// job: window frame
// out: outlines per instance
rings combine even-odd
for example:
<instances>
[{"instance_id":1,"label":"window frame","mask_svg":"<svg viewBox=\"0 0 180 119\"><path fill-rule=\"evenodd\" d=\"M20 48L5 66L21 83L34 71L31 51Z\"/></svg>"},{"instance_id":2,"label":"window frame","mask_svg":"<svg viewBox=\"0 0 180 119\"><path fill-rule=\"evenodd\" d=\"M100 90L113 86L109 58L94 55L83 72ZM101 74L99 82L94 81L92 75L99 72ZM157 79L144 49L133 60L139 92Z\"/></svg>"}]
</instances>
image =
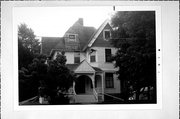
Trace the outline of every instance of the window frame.
<instances>
[{"instance_id":1,"label":"window frame","mask_svg":"<svg viewBox=\"0 0 180 119\"><path fill-rule=\"evenodd\" d=\"M80 63L80 52L74 52L74 59L74 64ZM76 60L75 59L78 58L79 58L79 61L77 62L75 62ZM76 54L77 54L77 55L76 56Z\"/></svg>"},{"instance_id":2,"label":"window frame","mask_svg":"<svg viewBox=\"0 0 180 119\"><path fill-rule=\"evenodd\" d=\"M106 72L105 75L105 87L108 88L114 88L114 73L108 72ZM111 74L112 77L108 77L107 79L107 75L109 74Z\"/></svg>"},{"instance_id":3,"label":"window frame","mask_svg":"<svg viewBox=\"0 0 180 119\"><path fill-rule=\"evenodd\" d=\"M108 56L109 57L111 58L112 56L112 49L108 48L105 49L105 61L107 63L111 63L112 61L113 60L108 60ZM108 50L110 50L110 54L107 54L106 50L107 51Z\"/></svg>"},{"instance_id":4,"label":"window frame","mask_svg":"<svg viewBox=\"0 0 180 119\"><path fill-rule=\"evenodd\" d=\"M92 51L94 52L90 53L89 57L90 63L92 63L96 62L96 51ZM94 56L94 61L91 60L91 57Z\"/></svg>"},{"instance_id":5,"label":"window frame","mask_svg":"<svg viewBox=\"0 0 180 119\"><path fill-rule=\"evenodd\" d=\"M68 34L68 41L71 42L76 42L76 36L78 35L74 34ZM70 36L74 36L74 38L70 38Z\"/></svg>"},{"instance_id":6,"label":"window frame","mask_svg":"<svg viewBox=\"0 0 180 119\"><path fill-rule=\"evenodd\" d=\"M111 33L110 29L104 29L103 32L103 36L104 40L109 40L111 37ZM106 38L106 32L109 32L109 38Z\"/></svg>"}]
</instances>

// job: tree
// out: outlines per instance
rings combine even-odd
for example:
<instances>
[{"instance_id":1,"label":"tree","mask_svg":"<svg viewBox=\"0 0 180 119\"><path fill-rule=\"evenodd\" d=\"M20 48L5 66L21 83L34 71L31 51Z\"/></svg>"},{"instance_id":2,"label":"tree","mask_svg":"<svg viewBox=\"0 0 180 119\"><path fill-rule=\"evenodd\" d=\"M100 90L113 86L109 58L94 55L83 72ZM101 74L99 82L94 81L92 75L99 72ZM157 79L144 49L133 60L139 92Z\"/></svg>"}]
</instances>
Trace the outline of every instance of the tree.
<instances>
[{"instance_id":1,"label":"tree","mask_svg":"<svg viewBox=\"0 0 180 119\"><path fill-rule=\"evenodd\" d=\"M64 52L60 52L62 53L58 53L55 60L50 60L48 63L48 77L49 77L46 83L51 91L51 94L52 104L64 104L68 103L68 97L67 99L66 94L63 94L64 91L64 93L68 92L68 89L72 86L73 82L74 79L75 81L75 77L73 73L67 68L65 64L66 64L66 58L64 54Z\"/></svg>"},{"instance_id":2,"label":"tree","mask_svg":"<svg viewBox=\"0 0 180 119\"><path fill-rule=\"evenodd\" d=\"M23 67L19 70L19 101L21 101L25 100L29 98L33 98L31 97L39 95L38 94L38 87L39 87L41 82L45 82L47 75L47 64L45 64L46 56L41 54L37 55L36 56L33 60L32 60L30 64L28 64L27 69Z\"/></svg>"},{"instance_id":3,"label":"tree","mask_svg":"<svg viewBox=\"0 0 180 119\"><path fill-rule=\"evenodd\" d=\"M35 53L39 53L40 49L40 41L39 43L38 39L34 38L37 36L33 33L35 32L30 28L28 28L26 24L20 24L22 25L18 26L18 41L22 41L21 42L23 46L24 47L30 51L30 52Z\"/></svg>"},{"instance_id":4,"label":"tree","mask_svg":"<svg viewBox=\"0 0 180 119\"><path fill-rule=\"evenodd\" d=\"M56 59L52 60L49 60L46 55L41 54L37 55L36 53L35 57L28 66L27 69L23 68L22 67L19 71L19 97L20 101L30 98L39 94L39 96L50 96L51 100L50 104L68 104L69 102L69 100L66 94L67 93L69 88L72 86L73 82L74 79L75 81L75 77L74 73L69 70L66 66L66 57L64 52L60 52L62 53L58 53Z\"/></svg>"},{"instance_id":5,"label":"tree","mask_svg":"<svg viewBox=\"0 0 180 119\"><path fill-rule=\"evenodd\" d=\"M23 46L21 41L19 39L18 42L18 62L19 68L18 66L19 70L23 67L27 68L28 64L30 64L33 58L33 54L27 49Z\"/></svg>"},{"instance_id":6,"label":"tree","mask_svg":"<svg viewBox=\"0 0 180 119\"><path fill-rule=\"evenodd\" d=\"M136 94L136 100L139 100L139 96L141 92L141 90L145 88L145 87L149 87L149 91L150 91L150 87L153 87L155 93L156 91L156 60L155 27L155 12L151 11L146 12L144 11L126 11L124 12L116 12L116 13L112 18L112 24L114 31L112 35L113 36L112 43L118 50L113 58L114 61L116 61L115 66L120 68L119 69L116 73L120 76L118 77L122 82L122 88L124 95L124 97L127 101L130 94L131 96L134 91ZM156 96L154 94L153 97L155 101ZM148 96L149 98L150 100L150 96Z\"/></svg>"},{"instance_id":7,"label":"tree","mask_svg":"<svg viewBox=\"0 0 180 119\"><path fill-rule=\"evenodd\" d=\"M30 28L28 28L26 24L20 24L22 25L18 26L18 56L19 68L20 70L22 66L23 67L27 68L28 64L30 64L34 57L36 53L39 53L40 48L40 44L38 40L36 38L35 40L35 36L34 31Z\"/></svg>"}]
</instances>

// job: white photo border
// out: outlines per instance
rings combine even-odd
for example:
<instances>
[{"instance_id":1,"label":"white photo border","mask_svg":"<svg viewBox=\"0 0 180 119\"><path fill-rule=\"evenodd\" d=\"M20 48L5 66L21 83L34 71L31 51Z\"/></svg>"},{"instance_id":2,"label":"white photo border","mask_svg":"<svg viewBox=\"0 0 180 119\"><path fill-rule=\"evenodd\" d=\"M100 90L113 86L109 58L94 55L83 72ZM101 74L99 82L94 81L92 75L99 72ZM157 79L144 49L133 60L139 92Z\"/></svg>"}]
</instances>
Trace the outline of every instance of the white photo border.
<instances>
[{"instance_id":1,"label":"white photo border","mask_svg":"<svg viewBox=\"0 0 180 119\"><path fill-rule=\"evenodd\" d=\"M179 2L177 1L112 1L90 1L76 2L67 1L61 2L54 1L52 2L48 1L44 2L40 1L21 1L17 2L9 1L2 1L1 4L1 118L12 118L17 119L22 118L35 119L44 118L42 119L57 118L83 118L90 119L92 118L97 119L101 118L110 119L114 118L129 119L133 118L136 119L155 119L166 118L179 119ZM161 40L160 44L160 58L158 59L158 63L162 63L158 70L156 70L160 72L159 76L163 79L156 85L160 85L159 93L157 98L161 105L151 105L144 107L140 108L141 105L136 105L132 104L128 105L120 104L121 108L111 106L87 105L89 107L84 107L84 105L80 105L73 108L68 105L62 105L60 110L58 105L53 107L49 106L40 105L40 107L28 106L22 107L18 107L16 100L15 93L18 93L14 90L16 87L14 77L18 74L15 74L14 69L14 57L18 57L14 53L14 48L15 48L13 40L14 36L13 15L13 7L57 7L61 6L115 6L116 10L118 10L117 6L122 7L128 6L132 8L139 7L145 7L145 9L150 6L155 7L159 7L160 11L160 21L156 24L160 24L161 27L157 29L160 33L159 40ZM129 106L131 108L124 108ZM156 37L158 35L156 32Z\"/></svg>"},{"instance_id":2,"label":"white photo border","mask_svg":"<svg viewBox=\"0 0 180 119\"><path fill-rule=\"evenodd\" d=\"M83 118L90 119L92 118L97 119L101 118L110 119L114 118L129 119L133 118L136 119L154 119L167 118L178 119L179 113L179 2L177 1L166 2L158 1L157 2L153 1L130 1L126 2L122 1L108 1L110 2L103 1L95 2L97 1L77 2L68 2L66 1L62 2L52 1L54 2L30 1L21 1L17 2L2 1L1 4L1 114L2 118L15 118L13 119L26 118L31 119L38 118L48 119L51 118ZM121 9L127 7L139 9L143 8L143 11L151 7L158 10L157 11L160 15L156 16L156 38L159 44L157 50L160 48L160 51L156 52L159 57L156 64L160 63L160 67L157 67L157 71L159 71L158 76L161 80L157 80L157 104L149 104L145 105L139 104L120 104L119 106L115 105L62 105L46 106L42 105L34 106L35 105L27 106L19 106L18 100L18 95L17 70L17 60L13 58L17 58L17 41L13 41L17 38L16 26L13 26L13 9L16 7L58 7L61 6L111 6L115 6L115 10Z\"/></svg>"}]
</instances>

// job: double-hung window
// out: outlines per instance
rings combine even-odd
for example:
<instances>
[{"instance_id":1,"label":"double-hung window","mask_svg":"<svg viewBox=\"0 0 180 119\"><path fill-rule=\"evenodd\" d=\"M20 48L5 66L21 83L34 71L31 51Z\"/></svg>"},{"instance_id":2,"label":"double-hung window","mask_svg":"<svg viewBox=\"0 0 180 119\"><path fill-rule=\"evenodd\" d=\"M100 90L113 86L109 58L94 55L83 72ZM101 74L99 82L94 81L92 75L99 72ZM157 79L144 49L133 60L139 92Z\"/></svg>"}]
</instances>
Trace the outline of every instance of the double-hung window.
<instances>
[{"instance_id":1,"label":"double-hung window","mask_svg":"<svg viewBox=\"0 0 180 119\"><path fill-rule=\"evenodd\" d=\"M112 60L112 58L111 49L105 49L105 61L107 62L111 62Z\"/></svg>"},{"instance_id":2,"label":"double-hung window","mask_svg":"<svg viewBox=\"0 0 180 119\"><path fill-rule=\"evenodd\" d=\"M105 40L109 40L111 38L111 34L110 30L106 29L105 31L104 29L103 36Z\"/></svg>"},{"instance_id":3,"label":"double-hung window","mask_svg":"<svg viewBox=\"0 0 180 119\"><path fill-rule=\"evenodd\" d=\"M105 73L105 84L106 88L114 88L114 82L113 77L113 73Z\"/></svg>"},{"instance_id":4,"label":"double-hung window","mask_svg":"<svg viewBox=\"0 0 180 119\"><path fill-rule=\"evenodd\" d=\"M94 50L91 54L90 52L90 62L96 62L96 52Z\"/></svg>"},{"instance_id":5,"label":"double-hung window","mask_svg":"<svg viewBox=\"0 0 180 119\"><path fill-rule=\"evenodd\" d=\"M80 63L80 53L78 52L74 52L74 63Z\"/></svg>"}]
</instances>

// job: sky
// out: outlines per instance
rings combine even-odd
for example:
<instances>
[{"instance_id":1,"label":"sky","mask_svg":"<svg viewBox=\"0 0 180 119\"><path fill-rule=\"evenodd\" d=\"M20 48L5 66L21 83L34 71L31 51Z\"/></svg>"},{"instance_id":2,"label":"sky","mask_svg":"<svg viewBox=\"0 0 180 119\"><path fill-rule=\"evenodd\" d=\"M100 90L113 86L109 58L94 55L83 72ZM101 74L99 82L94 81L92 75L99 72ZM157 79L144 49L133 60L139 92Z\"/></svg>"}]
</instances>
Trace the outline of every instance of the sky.
<instances>
[{"instance_id":1,"label":"sky","mask_svg":"<svg viewBox=\"0 0 180 119\"><path fill-rule=\"evenodd\" d=\"M15 25L19 25L22 23L26 23L29 28L33 29L34 32L36 36L40 36L57 37L62 37L69 27L73 25L79 18L83 18L84 22L84 26L92 26L96 28L98 28L108 17L109 19L113 12L113 10L112 6L101 6L95 7L97 6L87 7L79 7L75 6L77 7L18 7L13 9L13 22Z\"/></svg>"}]
</instances>

